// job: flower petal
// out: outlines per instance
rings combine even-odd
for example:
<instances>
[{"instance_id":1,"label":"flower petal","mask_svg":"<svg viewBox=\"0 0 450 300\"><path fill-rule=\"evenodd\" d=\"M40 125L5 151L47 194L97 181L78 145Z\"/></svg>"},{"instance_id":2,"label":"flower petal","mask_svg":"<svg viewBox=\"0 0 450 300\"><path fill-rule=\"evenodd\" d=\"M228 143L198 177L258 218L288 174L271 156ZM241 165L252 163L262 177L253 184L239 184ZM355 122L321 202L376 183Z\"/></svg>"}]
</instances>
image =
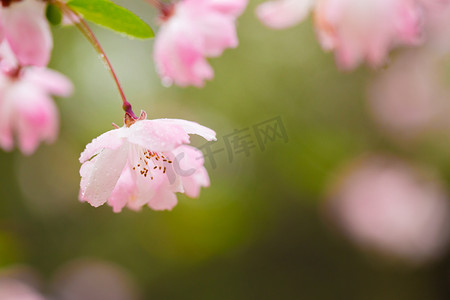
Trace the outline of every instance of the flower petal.
<instances>
[{"instance_id":1,"label":"flower petal","mask_svg":"<svg viewBox=\"0 0 450 300\"><path fill-rule=\"evenodd\" d=\"M121 175L127 160L129 144L124 143L117 149L105 149L97 155L93 161L85 162L89 164L85 168L81 168L80 173L82 177L81 184L81 189L80 200L89 202L92 206L97 207L105 203L111 195Z\"/></svg>"},{"instance_id":2,"label":"flower petal","mask_svg":"<svg viewBox=\"0 0 450 300\"><path fill-rule=\"evenodd\" d=\"M92 142L87 145L85 149L81 154L79 160L82 164L104 149L111 149L113 150L119 148L123 143L124 139L120 138L120 134L123 128L115 129L107 132L92 140Z\"/></svg>"},{"instance_id":3,"label":"flower petal","mask_svg":"<svg viewBox=\"0 0 450 300\"><path fill-rule=\"evenodd\" d=\"M155 40L154 49L154 58L158 72L163 79L167 81L172 81L181 86L193 85L199 87L204 86L204 80L212 79L214 72L204 57L203 48L204 41L199 31L192 22L191 18L185 18L176 15L162 26Z\"/></svg>"},{"instance_id":4,"label":"flower petal","mask_svg":"<svg viewBox=\"0 0 450 300\"><path fill-rule=\"evenodd\" d=\"M2 97L0 97L0 147L6 151L12 151L14 144L12 132L12 127L14 112L14 101L9 100L7 92L10 84L8 80L4 77L0 75L0 89Z\"/></svg>"},{"instance_id":5,"label":"flower petal","mask_svg":"<svg viewBox=\"0 0 450 300\"><path fill-rule=\"evenodd\" d=\"M325 1L318 1L314 11L315 15L316 32L324 50L333 50L339 67L343 69L350 70L358 66L361 62L366 61L373 67L378 67L386 61L386 57L391 49L400 45L416 45L420 42L423 25L423 13L424 5L421 1L405 0L370 0L365 1L343 0L327 0Z\"/></svg>"},{"instance_id":6,"label":"flower petal","mask_svg":"<svg viewBox=\"0 0 450 300\"><path fill-rule=\"evenodd\" d=\"M152 181L149 177L151 176L145 177L140 174L136 172L132 174L136 182L136 186L137 190L136 189L135 197L128 202L128 207L134 210L137 210L148 203L152 199L163 184L165 179L161 176L155 176Z\"/></svg>"},{"instance_id":7,"label":"flower petal","mask_svg":"<svg viewBox=\"0 0 450 300\"><path fill-rule=\"evenodd\" d=\"M18 66L18 62L16 57L10 47L8 43L8 42L4 40L0 42L0 70L5 74L9 74L13 72Z\"/></svg>"},{"instance_id":8,"label":"flower petal","mask_svg":"<svg viewBox=\"0 0 450 300\"><path fill-rule=\"evenodd\" d=\"M70 95L73 90L73 86L71 82L67 77L60 73L49 69L43 68L30 68L25 75L24 79L31 83L35 84L49 92L55 95L66 97Z\"/></svg>"},{"instance_id":9,"label":"flower petal","mask_svg":"<svg viewBox=\"0 0 450 300\"><path fill-rule=\"evenodd\" d=\"M191 176L182 178L183 185L184 189L184 192L188 197L193 198L198 198L200 194L201 188L202 187L209 187L210 183L209 177L207 172L205 168L203 167L196 172L196 173Z\"/></svg>"},{"instance_id":10,"label":"flower petal","mask_svg":"<svg viewBox=\"0 0 450 300\"><path fill-rule=\"evenodd\" d=\"M260 4L256 9L256 13L261 22L267 26L276 29L281 29L293 26L302 21L309 13L315 1L309 0L277 0L275 1L271 1Z\"/></svg>"},{"instance_id":11,"label":"flower petal","mask_svg":"<svg viewBox=\"0 0 450 300\"><path fill-rule=\"evenodd\" d=\"M179 126L188 134L195 134L201 136L207 140L209 141L216 140L216 132L211 129L201 125L195 122L179 119L155 119L154 122L159 122L167 124L170 124L174 126Z\"/></svg>"},{"instance_id":12,"label":"flower petal","mask_svg":"<svg viewBox=\"0 0 450 300\"><path fill-rule=\"evenodd\" d=\"M57 137L59 125L58 112L56 107L51 98L40 90L27 85L29 89L23 90L21 94L17 94L16 97L22 96L16 104L17 105L16 112L21 117L16 119L16 128L18 136L19 146L22 152L26 155L32 154L38 146L40 141L44 140L50 143L54 142Z\"/></svg>"},{"instance_id":13,"label":"flower petal","mask_svg":"<svg viewBox=\"0 0 450 300\"><path fill-rule=\"evenodd\" d=\"M49 61L53 43L49 26L45 16L45 11L46 3L42 1L28 0L18 2L14 2L8 7L2 9L3 28L5 37L20 63L22 65L46 66Z\"/></svg>"},{"instance_id":14,"label":"flower petal","mask_svg":"<svg viewBox=\"0 0 450 300\"><path fill-rule=\"evenodd\" d=\"M112 193L107 202L113 209L115 213L121 212L122 208L126 206L128 201L132 200L135 196L136 192L136 184L135 179L132 174L132 172L129 166L125 166L119 179Z\"/></svg>"},{"instance_id":15,"label":"flower petal","mask_svg":"<svg viewBox=\"0 0 450 300\"><path fill-rule=\"evenodd\" d=\"M8 150L12 147L12 131L14 130L18 136L19 146L22 152L26 155L32 154L38 146L39 142L43 140L49 143L53 142L57 138L59 121L58 118L58 112L54 103L50 97L37 86L22 80L15 80L5 85L2 92L1 117L0 126L2 134L1 142L4 148Z\"/></svg>"},{"instance_id":16,"label":"flower petal","mask_svg":"<svg viewBox=\"0 0 450 300\"><path fill-rule=\"evenodd\" d=\"M237 17L242 14L248 3L248 1L246 0L208 0L210 6L219 11L225 14L228 14Z\"/></svg>"},{"instance_id":17,"label":"flower petal","mask_svg":"<svg viewBox=\"0 0 450 300\"><path fill-rule=\"evenodd\" d=\"M158 193L152 198L148 204L152 209L157 210L172 210L173 207L176 206L177 202L177 198L175 193L168 189L160 189Z\"/></svg>"},{"instance_id":18,"label":"flower petal","mask_svg":"<svg viewBox=\"0 0 450 300\"><path fill-rule=\"evenodd\" d=\"M161 152L170 151L180 145L185 143L189 143L189 136L183 128L176 124L169 124L160 122L157 120L142 120L135 123L128 128L124 128L124 137L126 137L130 143L139 145L152 151Z\"/></svg>"},{"instance_id":19,"label":"flower petal","mask_svg":"<svg viewBox=\"0 0 450 300\"><path fill-rule=\"evenodd\" d=\"M212 12L207 12L195 21L199 32L203 37L203 52L205 56L212 57L216 57L221 55L226 48L236 48L238 45L238 39L234 22L235 22L234 18L228 16L220 13Z\"/></svg>"},{"instance_id":20,"label":"flower petal","mask_svg":"<svg viewBox=\"0 0 450 300\"><path fill-rule=\"evenodd\" d=\"M191 146L186 145L182 145L173 151L176 158L175 161L175 166L181 178L185 194L191 198L195 198L199 196L201 187L207 187L211 184L206 170L203 165L204 161L203 156L201 151Z\"/></svg>"},{"instance_id":21,"label":"flower petal","mask_svg":"<svg viewBox=\"0 0 450 300\"><path fill-rule=\"evenodd\" d=\"M84 199L83 195L88 184L95 165L94 163L97 158L98 157L95 157L89 161L87 161L81 165L79 173L80 173L81 178L80 184L79 199L81 201L88 201Z\"/></svg>"}]
</instances>

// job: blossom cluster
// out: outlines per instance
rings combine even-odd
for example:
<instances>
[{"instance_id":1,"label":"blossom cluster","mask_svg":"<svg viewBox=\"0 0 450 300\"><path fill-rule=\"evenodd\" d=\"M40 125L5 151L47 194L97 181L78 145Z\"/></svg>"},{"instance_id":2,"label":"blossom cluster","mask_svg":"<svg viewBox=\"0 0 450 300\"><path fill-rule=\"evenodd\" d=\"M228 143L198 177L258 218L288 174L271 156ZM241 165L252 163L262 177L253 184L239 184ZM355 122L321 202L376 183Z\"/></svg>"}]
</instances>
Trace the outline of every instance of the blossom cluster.
<instances>
[{"instance_id":1,"label":"blossom cluster","mask_svg":"<svg viewBox=\"0 0 450 300\"><path fill-rule=\"evenodd\" d=\"M68 96L72 90L72 84L66 77L55 71L47 69L53 45L52 37L49 25L45 17L46 4L42 1L30 0L23 1L3 1L0 10L0 36L1 40L0 51L0 147L7 151L12 149L14 145L14 136L17 136L18 146L24 154L30 154L34 152L41 141L51 142L55 140L58 132L58 114L56 106L49 95Z\"/></svg>"},{"instance_id":2,"label":"blossom cluster","mask_svg":"<svg viewBox=\"0 0 450 300\"><path fill-rule=\"evenodd\" d=\"M170 209L177 203L175 192L181 192L191 197L198 197L201 187L209 186L209 178L204 166L201 152L185 144L189 143L189 134L198 134L209 140L215 139L215 132L194 122L179 120L147 120L144 111L138 119L130 110L126 115L124 127L115 129L102 135L90 143L80 157L81 167L81 181L80 200L98 206L107 202L117 213L125 206L136 210L146 204L156 210ZM58 111L50 95L69 96L72 90L71 82L61 74L46 68L50 60L53 43L49 24L46 17L46 1L31 0L2 1L0 25L0 34L2 41L0 47L0 147L7 151L13 150L15 135L21 152L28 155L33 153L41 141L52 142L56 139L58 131ZM205 0L187 0L169 4L159 3L161 28L155 43L154 57L158 71L164 81L172 81L179 85L191 85L202 86L205 79L211 79L214 73L205 58L219 56L227 48L235 48L238 43L235 25L236 18L241 14L247 4L246 0L211 1ZM75 24L83 22L81 16L61 3L67 23Z\"/></svg>"},{"instance_id":3,"label":"blossom cluster","mask_svg":"<svg viewBox=\"0 0 450 300\"><path fill-rule=\"evenodd\" d=\"M65 22L76 26L94 46L112 74L122 98L125 115L124 125L102 134L87 145L80 157L81 167L81 186L79 198L95 207L108 203L118 213L125 207L135 210L147 205L156 210L172 209L177 203L176 193L183 193L190 197L198 197L201 187L210 186L201 151L189 145L189 134L197 134L208 141L215 140L215 131L193 122L176 119L148 120L145 111L137 118L126 98L115 73L100 44L86 22L93 15L99 24L120 32L143 37L153 36L153 30L135 15L107 0L69 0L2 0L0 10L0 147L8 152L14 148L15 141L23 154L31 155L42 141L50 143L57 138L59 124L58 109L50 96L68 97L73 90L72 83L63 75L47 68L50 60L53 44L49 21L49 7L54 6ZM354 69L364 61L375 68L384 64L391 50L400 46L414 46L424 41L424 30L430 11L447 4L431 0L275 0L260 4L256 10L257 17L268 27L279 29L290 27L305 19L311 11L314 15L314 24L322 49L334 52L338 66L344 69ZM159 29L154 41L153 58L156 69L164 84L169 85L204 87L206 81L214 78L214 70L207 60L223 54L225 50L238 47L237 20L247 6L248 0L183 0L168 2L148 0L157 10ZM105 20L109 17L97 18L101 11L88 11L106 5L110 11L125 15L132 24L121 24L120 18ZM99 6L91 5L95 1Z\"/></svg>"}]
</instances>

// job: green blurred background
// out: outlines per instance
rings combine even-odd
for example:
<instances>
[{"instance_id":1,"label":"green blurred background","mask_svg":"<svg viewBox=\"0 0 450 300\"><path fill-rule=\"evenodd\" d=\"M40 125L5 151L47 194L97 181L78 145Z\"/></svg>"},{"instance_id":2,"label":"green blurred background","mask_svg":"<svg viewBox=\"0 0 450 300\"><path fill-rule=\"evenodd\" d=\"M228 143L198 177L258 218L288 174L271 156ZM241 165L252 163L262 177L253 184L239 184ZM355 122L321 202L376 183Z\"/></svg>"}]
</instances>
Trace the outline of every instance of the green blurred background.
<instances>
[{"instance_id":1,"label":"green blurred background","mask_svg":"<svg viewBox=\"0 0 450 300\"><path fill-rule=\"evenodd\" d=\"M5 268L18 264L29 265L42 275L45 281L51 281L59 267L75 259L90 258L111 262L123 268L136 283L142 299L450 299L450 255L424 266L415 267L363 253L340 235L324 217L321 210L329 181L339 167L349 160L367 152L393 153L410 160L428 164L442 175L448 186L450 182L449 142L441 136L425 136L410 145L399 143L381 132L370 118L366 108L366 85L373 72L363 67L349 74L337 71L332 55L324 53L317 43L310 20L301 25L285 31L273 31L262 26L253 14L255 3L251 4L238 23L240 46L211 61L216 77L202 89L193 88L163 87L155 72L152 60L152 41L129 40L101 28L93 28L113 64L135 111L146 110L150 118L181 118L195 121L216 130L220 142L235 129L243 129L275 117L281 117L289 139L286 144L281 139L268 143L265 151L253 147L249 156L238 153L230 164L224 151L216 155L217 168L206 163L212 186L202 190L200 199L190 199L180 194L178 205L170 212L156 212L146 208L139 212L126 210L116 215L109 206L94 208L77 200L79 183L79 154L91 139L112 128L111 122L122 124L123 115L119 96L108 73L89 44L75 28L53 28L55 44L51 66L70 77L77 89L71 98L56 100L61 114L60 137L54 145L42 145L32 157L25 157L16 151L9 153L0 152L0 267ZM136 12L153 25L154 11L144 2L116 1ZM193 139L195 146L204 145L200 139Z\"/></svg>"}]
</instances>

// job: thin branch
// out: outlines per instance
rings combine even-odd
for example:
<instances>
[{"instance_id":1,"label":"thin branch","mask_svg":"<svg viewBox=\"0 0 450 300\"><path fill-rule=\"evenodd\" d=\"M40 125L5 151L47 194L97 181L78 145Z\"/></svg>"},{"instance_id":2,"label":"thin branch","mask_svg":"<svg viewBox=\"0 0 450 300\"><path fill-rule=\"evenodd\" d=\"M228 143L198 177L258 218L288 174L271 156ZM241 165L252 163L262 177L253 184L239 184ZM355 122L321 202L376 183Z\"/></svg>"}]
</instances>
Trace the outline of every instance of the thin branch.
<instances>
[{"instance_id":1,"label":"thin branch","mask_svg":"<svg viewBox=\"0 0 450 300\"><path fill-rule=\"evenodd\" d=\"M63 2L58 0L53 3L58 6L61 10L74 24L86 38L91 44L94 48L112 76L115 83L122 99L123 105L122 107L124 111L130 114L133 118L138 119L132 110L132 106L127 100L117 76L106 54L97 39L95 35L86 22L78 13L73 10Z\"/></svg>"}]
</instances>

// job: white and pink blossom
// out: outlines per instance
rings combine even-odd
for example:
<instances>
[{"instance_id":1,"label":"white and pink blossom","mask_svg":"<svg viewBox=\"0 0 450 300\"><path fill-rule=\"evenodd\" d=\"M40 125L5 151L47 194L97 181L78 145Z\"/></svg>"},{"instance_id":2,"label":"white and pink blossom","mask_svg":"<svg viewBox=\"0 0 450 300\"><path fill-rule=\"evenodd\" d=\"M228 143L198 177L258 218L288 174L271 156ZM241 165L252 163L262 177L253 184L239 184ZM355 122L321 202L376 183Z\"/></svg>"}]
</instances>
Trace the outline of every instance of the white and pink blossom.
<instances>
[{"instance_id":1,"label":"white and pink blossom","mask_svg":"<svg viewBox=\"0 0 450 300\"><path fill-rule=\"evenodd\" d=\"M80 201L86 201L95 207L108 203L113 208L114 212L119 212L126 206L131 209L137 210L146 205L155 210L171 210L177 203L176 192L183 193L190 197L198 197L201 187L209 187L209 177L203 165L203 155L198 149L187 145L189 141L189 134L197 134L209 141L215 140L215 132L210 129L193 122L175 119L164 119L146 120L146 113L142 112L140 118L136 120L126 114L124 126L104 133L87 145L79 160L83 164L80 170L81 178Z\"/></svg>"},{"instance_id":2,"label":"white and pink blossom","mask_svg":"<svg viewBox=\"0 0 450 300\"><path fill-rule=\"evenodd\" d=\"M157 69L164 82L173 82L180 86L193 85L199 87L203 86L205 80L212 79L214 72L206 59L208 57L216 57L221 55L225 49L238 47L238 39L235 24L237 18L247 6L247 0L183 0L166 8L164 15L161 19L162 24L159 32L155 40L154 51L154 58Z\"/></svg>"},{"instance_id":3,"label":"white and pink blossom","mask_svg":"<svg viewBox=\"0 0 450 300\"><path fill-rule=\"evenodd\" d=\"M0 72L0 147L7 151L13 150L14 144L14 134L16 135L19 148L26 155L32 154L36 149L41 141L52 142L56 139L58 132L58 111L50 95L67 96L71 93L73 88L71 83L66 77L59 73L45 68L33 67L12 69L7 72Z\"/></svg>"},{"instance_id":4,"label":"white and pink blossom","mask_svg":"<svg viewBox=\"0 0 450 300\"><path fill-rule=\"evenodd\" d=\"M45 16L45 11L46 5L45 1L33 0L24 0L22 1L2 1L3 6L0 6L0 39L8 43L21 66L26 66L30 65L34 66L45 67L49 63L53 42L51 32Z\"/></svg>"}]
</instances>

